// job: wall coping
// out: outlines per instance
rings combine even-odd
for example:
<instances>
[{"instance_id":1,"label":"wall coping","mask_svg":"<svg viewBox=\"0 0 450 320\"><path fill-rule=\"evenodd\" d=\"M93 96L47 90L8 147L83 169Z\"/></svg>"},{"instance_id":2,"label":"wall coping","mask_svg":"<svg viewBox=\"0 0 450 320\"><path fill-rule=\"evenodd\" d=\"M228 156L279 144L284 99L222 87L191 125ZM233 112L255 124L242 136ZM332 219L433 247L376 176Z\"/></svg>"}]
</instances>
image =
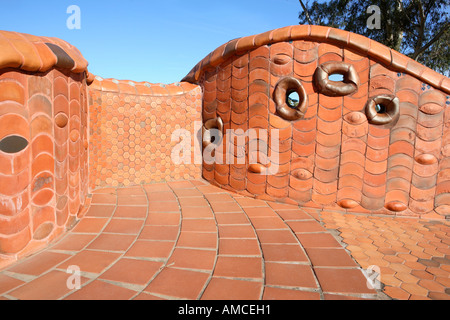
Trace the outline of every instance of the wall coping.
<instances>
[{"instance_id":1,"label":"wall coping","mask_svg":"<svg viewBox=\"0 0 450 320\"><path fill-rule=\"evenodd\" d=\"M86 72L88 78L92 78L87 69L88 63L79 50L74 46L63 40L53 37L41 37L23 33L0 30L0 69L11 68L29 72L45 72L55 67L77 73L81 73Z\"/></svg>"},{"instance_id":2,"label":"wall coping","mask_svg":"<svg viewBox=\"0 0 450 320\"><path fill-rule=\"evenodd\" d=\"M213 51L197 64L182 80L193 83L198 83L203 73L209 69L216 67L235 54L241 54L261 46L282 42L301 40L329 43L345 47L345 48L367 56L380 63L391 70L411 75L416 77L425 83L443 91L448 94L450 93L450 78L438 73L431 69L408 57L378 42L361 35L338 29L329 27L313 25L294 25L268 31L260 34L234 39L224 44Z\"/></svg>"}]
</instances>

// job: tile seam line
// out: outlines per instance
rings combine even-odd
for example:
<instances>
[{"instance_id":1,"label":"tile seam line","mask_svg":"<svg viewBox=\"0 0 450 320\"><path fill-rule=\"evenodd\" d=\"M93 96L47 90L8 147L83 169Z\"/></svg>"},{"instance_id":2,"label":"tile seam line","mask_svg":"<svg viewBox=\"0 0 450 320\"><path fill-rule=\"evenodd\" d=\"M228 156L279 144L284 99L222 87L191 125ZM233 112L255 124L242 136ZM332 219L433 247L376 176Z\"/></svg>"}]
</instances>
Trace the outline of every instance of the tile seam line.
<instances>
[{"instance_id":1,"label":"tile seam line","mask_svg":"<svg viewBox=\"0 0 450 320\"><path fill-rule=\"evenodd\" d=\"M308 265L311 269L317 288L321 300L324 300L324 293L321 285L318 279L318 277L315 271L315 269L305 248L301 243L297 236L297 235L292 228L279 214L276 210L272 208L272 209L279 218L280 219L286 224L291 233L295 238L298 244L307 258L308 260ZM320 222L319 222L312 217L309 213L303 210L301 211L303 211L315 221L320 224ZM301 210L300 206L299 204L299 209Z\"/></svg>"},{"instance_id":2,"label":"tile seam line","mask_svg":"<svg viewBox=\"0 0 450 320\"><path fill-rule=\"evenodd\" d=\"M168 263L174 252L176 248L177 243L178 243L181 232L182 220L182 216L181 207L179 202L178 197L174 191L166 181L165 184L170 190L174 195L176 197L180 215L180 222L178 230L177 238L174 242L172 249L170 253L163 264L159 269L148 282L144 285L142 290L138 292L133 296L129 299L132 300L138 296L143 293L152 294L152 293L144 291L157 277L168 265ZM140 184L140 185L144 192L147 200L147 212L146 221L150 212L149 208L150 204L149 194L145 188L145 184ZM139 234L137 235L136 239L133 243L124 254L124 255L128 252L131 247L137 240L142 231L146 224L144 223Z\"/></svg>"},{"instance_id":3,"label":"tile seam line","mask_svg":"<svg viewBox=\"0 0 450 320\"><path fill-rule=\"evenodd\" d=\"M43 273L42 273L31 280L26 282L19 286L12 289L5 293L6 294L19 288L39 278L48 274L53 271L58 271L62 270L58 266L69 260L79 253L87 248L92 242L96 240L105 228L112 218L117 207L117 198L116 201L116 205L114 210L110 218L108 218L108 222L104 225L101 231L89 242L80 250L76 251L76 253L72 254L66 254L70 256L64 260L60 262ZM53 252L52 249L56 245L70 234L77 233L72 231L76 225L68 232L56 242L42 249L26 259L24 262L41 253L47 252ZM78 290L72 290L56 300L60 300L77 291ZM92 281L88 281L82 286L84 286L91 282L96 279L91 279ZM0 274L8 270L4 269ZM76 223L78 224L81 220ZM85 233L88 234L93 234L91 233ZM29 274L24 274L27 275Z\"/></svg>"},{"instance_id":4,"label":"tile seam line","mask_svg":"<svg viewBox=\"0 0 450 320\"><path fill-rule=\"evenodd\" d=\"M77 256L75 255L85 250L87 250L88 246L92 244L103 232L107 226L111 221L117 209L118 205L118 199L117 188L114 187L115 192L114 194L116 198L116 201L114 210L103 227L91 241L87 243L84 247L71 257ZM62 300L74 293L80 290L92 282L96 280L105 272L114 265L117 261L121 259L122 256L119 256L119 257L100 273L97 274L97 276L91 279L85 283L79 288L81 289L74 289L70 290L70 292L64 295L57 299L58 300ZM73 229L72 229L70 233L73 233ZM57 266L53 268L53 269L57 269ZM91 201L90 206L93 205ZM61 263L57 265L59 266ZM77 221L80 222L81 220Z\"/></svg>"},{"instance_id":5,"label":"tile seam line","mask_svg":"<svg viewBox=\"0 0 450 320\"><path fill-rule=\"evenodd\" d=\"M219 253L220 239L218 222L216 216L216 214L210 202L203 192L199 190L197 185L195 185L195 190L199 191L202 195L211 211L213 215L215 224L217 237L216 238L216 253L213 266L208 278L205 283L202 289L198 295L196 300L201 300L205 292L214 276L214 272L216 268L217 262L219 257Z\"/></svg>"}]
</instances>

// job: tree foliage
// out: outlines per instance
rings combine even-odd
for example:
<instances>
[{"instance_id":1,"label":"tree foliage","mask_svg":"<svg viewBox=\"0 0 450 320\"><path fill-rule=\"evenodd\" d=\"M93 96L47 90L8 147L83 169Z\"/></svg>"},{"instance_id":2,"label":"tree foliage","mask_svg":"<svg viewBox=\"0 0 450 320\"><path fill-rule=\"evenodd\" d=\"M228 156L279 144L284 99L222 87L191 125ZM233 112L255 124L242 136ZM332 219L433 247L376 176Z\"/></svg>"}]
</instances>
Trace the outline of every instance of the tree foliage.
<instances>
[{"instance_id":1,"label":"tree foliage","mask_svg":"<svg viewBox=\"0 0 450 320\"><path fill-rule=\"evenodd\" d=\"M449 48L450 38L450 0L336 0L324 1L316 1L305 3L301 0L302 10L299 14L300 24L311 24L328 26L345 30L363 35L398 51L427 66L445 75L449 76L450 54ZM366 10L373 5L379 6L380 12L380 28L368 28L368 20L374 13Z\"/></svg>"}]
</instances>

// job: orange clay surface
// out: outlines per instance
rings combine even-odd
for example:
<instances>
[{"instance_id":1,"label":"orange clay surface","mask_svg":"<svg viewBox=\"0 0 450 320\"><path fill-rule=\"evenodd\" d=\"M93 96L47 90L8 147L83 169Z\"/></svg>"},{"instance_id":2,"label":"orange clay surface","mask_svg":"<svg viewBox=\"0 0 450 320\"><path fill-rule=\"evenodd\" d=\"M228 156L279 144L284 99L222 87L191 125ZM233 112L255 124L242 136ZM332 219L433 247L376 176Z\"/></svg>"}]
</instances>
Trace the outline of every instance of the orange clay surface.
<instances>
[{"instance_id":1,"label":"orange clay surface","mask_svg":"<svg viewBox=\"0 0 450 320\"><path fill-rule=\"evenodd\" d=\"M210 185L199 179L173 182L150 184L124 188L106 188L95 191L86 207L83 219L71 230L45 249L12 265L8 265L8 261L0 261L0 299L239 299L284 299L321 300L336 299L449 299L450 275L449 223L445 221L424 221L413 218L374 216L318 209L311 209L247 198ZM377 265L382 285L376 290L368 287L363 270ZM69 267L74 265L80 267L80 290L68 288L67 283L72 274L67 272Z\"/></svg>"}]
</instances>

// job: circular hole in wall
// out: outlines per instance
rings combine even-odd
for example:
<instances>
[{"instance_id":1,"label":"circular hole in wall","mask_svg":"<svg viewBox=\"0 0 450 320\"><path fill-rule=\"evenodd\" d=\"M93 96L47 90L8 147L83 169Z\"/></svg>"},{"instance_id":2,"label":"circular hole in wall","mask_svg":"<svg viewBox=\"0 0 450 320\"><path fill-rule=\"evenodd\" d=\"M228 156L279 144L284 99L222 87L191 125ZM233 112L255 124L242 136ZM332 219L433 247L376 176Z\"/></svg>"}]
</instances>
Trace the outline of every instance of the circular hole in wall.
<instances>
[{"instance_id":1,"label":"circular hole in wall","mask_svg":"<svg viewBox=\"0 0 450 320\"><path fill-rule=\"evenodd\" d=\"M399 99L392 95L381 95L370 98L368 101L365 108L366 115L369 123L377 125L395 125L399 118L400 113L399 108Z\"/></svg>"},{"instance_id":2,"label":"circular hole in wall","mask_svg":"<svg viewBox=\"0 0 450 320\"><path fill-rule=\"evenodd\" d=\"M20 152L28 146L28 141L24 138L20 136L14 135L3 138L0 142L0 151L11 154Z\"/></svg>"},{"instance_id":3,"label":"circular hole in wall","mask_svg":"<svg viewBox=\"0 0 450 320\"><path fill-rule=\"evenodd\" d=\"M329 75L328 79L335 82L343 82L344 80L344 75L339 73L336 73Z\"/></svg>"},{"instance_id":4,"label":"circular hole in wall","mask_svg":"<svg viewBox=\"0 0 450 320\"><path fill-rule=\"evenodd\" d=\"M386 106L383 104L376 104L375 109L375 110L378 114L382 114L386 113Z\"/></svg>"},{"instance_id":5,"label":"circular hole in wall","mask_svg":"<svg viewBox=\"0 0 450 320\"><path fill-rule=\"evenodd\" d=\"M298 106L300 102L300 98L299 94L295 91L290 91L292 92L287 92L286 103L290 108L296 109Z\"/></svg>"},{"instance_id":6,"label":"circular hole in wall","mask_svg":"<svg viewBox=\"0 0 450 320\"><path fill-rule=\"evenodd\" d=\"M202 132L203 138L203 146L206 147L211 144L220 145L221 142L223 137L223 123L222 118L218 117L213 119L208 120L204 123Z\"/></svg>"},{"instance_id":7,"label":"circular hole in wall","mask_svg":"<svg viewBox=\"0 0 450 320\"><path fill-rule=\"evenodd\" d=\"M284 119L290 121L295 121L303 118L306 111L308 107L308 98L306 90L298 79L291 77L285 77L278 81L275 87L273 95L273 99L276 105L276 110L278 115Z\"/></svg>"},{"instance_id":8,"label":"circular hole in wall","mask_svg":"<svg viewBox=\"0 0 450 320\"><path fill-rule=\"evenodd\" d=\"M313 77L315 86L320 93L329 96L343 96L350 95L358 89L359 83L359 77L353 65L339 61L329 61L318 66Z\"/></svg>"}]
</instances>

